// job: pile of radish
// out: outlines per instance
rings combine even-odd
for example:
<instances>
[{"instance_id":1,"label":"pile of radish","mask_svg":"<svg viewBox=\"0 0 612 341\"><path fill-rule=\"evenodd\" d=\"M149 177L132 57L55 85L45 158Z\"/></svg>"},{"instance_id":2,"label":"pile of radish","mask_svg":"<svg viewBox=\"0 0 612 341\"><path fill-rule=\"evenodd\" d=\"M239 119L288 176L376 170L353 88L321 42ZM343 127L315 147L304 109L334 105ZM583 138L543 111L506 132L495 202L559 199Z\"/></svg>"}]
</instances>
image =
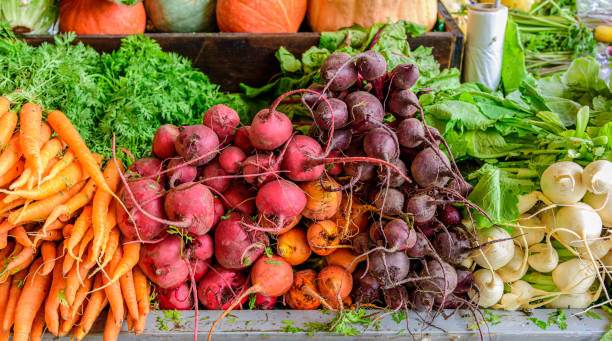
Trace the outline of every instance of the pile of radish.
<instances>
[{"instance_id":1,"label":"pile of radish","mask_svg":"<svg viewBox=\"0 0 612 341\"><path fill-rule=\"evenodd\" d=\"M423 123L423 114L412 88L420 75L413 65L399 65L389 72L385 58L375 50L352 56L334 52L324 62L320 71L324 84L314 84L308 88L287 93L256 115L249 126L242 125L236 112L225 105L214 106L204 113L202 125L176 127L169 124L158 128L153 141L151 157L135 160L125 175L120 196L129 210L120 215L118 222L124 234L143 243L139 265L158 289L161 309L191 309L200 305L207 309L236 309L252 297L258 309L268 309L283 305L295 309L318 309L340 310L360 306L418 310L432 318L444 308L477 309L478 289L467 265L470 253L480 250L475 231L462 223L461 206L484 213L465 199L471 188L461 175L440 133ZM298 134L288 116L275 109L289 96L298 97L314 117L309 135ZM505 242L495 240L486 245Z\"/></svg>"}]
</instances>

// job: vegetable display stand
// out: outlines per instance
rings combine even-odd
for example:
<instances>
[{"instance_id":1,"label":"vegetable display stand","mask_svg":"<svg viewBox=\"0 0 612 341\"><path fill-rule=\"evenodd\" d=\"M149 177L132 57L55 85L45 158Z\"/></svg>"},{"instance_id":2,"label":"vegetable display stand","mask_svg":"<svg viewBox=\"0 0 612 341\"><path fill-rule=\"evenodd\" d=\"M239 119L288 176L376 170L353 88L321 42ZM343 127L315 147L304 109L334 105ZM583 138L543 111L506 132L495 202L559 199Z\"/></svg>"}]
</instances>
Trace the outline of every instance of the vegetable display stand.
<instances>
[{"instance_id":1,"label":"vegetable display stand","mask_svg":"<svg viewBox=\"0 0 612 341\"><path fill-rule=\"evenodd\" d=\"M240 82L252 86L261 86L267 83L272 77L280 72L279 64L274 55L277 49L282 45L295 54L301 54L313 45L318 45L320 34L311 32L302 32L293 34L259 34L237 33L156 33L146 34L157 41L165 51L175 52L190 59L194 65L208 75L212 82L220 85L223 91L238 91ZM428 32L418 37L408 39L412 49L420 46L433 47L433 55L440 64L441 68L460 67L462 58L464 35L443 4L438 2L438 16L445 22L446 32ZM121 36L91 35L81 35L75 40L91 46L99 51L108 52L119 49ZM44 42L53 42L53 36L28 36L24 38L29 44L37 46Z\"/></svg>"},{"instance_id":2,"label":"vegetable display stand","mask_svg":"<svg viewBox=\"0 0 612 341\"><path fill-rule=\"evenodd\" d=\"M391 315L381 319L379 329L372 328L364 333L362 327L352 326L363 333L352 336L321 332L315 332L309 337L307 331L303 331L304 323L310 322L327 324L333 319L333 314L324 314L318 311L273 310L265 311L254 311L245 310L233 312L216 327L212 340L303 340L306 335L308 340L378 340L382 336L391 340L480 340L471 312L462 310L445 320L440 316L432 323L433 327L422 323L416 313L410 313L409 318L411 336L407 330L405 321L396 322ZM531 340L543 341L578 340L596 340L609 330L610 316L601 310L593 310L594 314L575 316L571 316L582 311L575 309L563 310L566 317L563 322L548 324L549 319L557 310L543 309L535 309L529 313L491 310L483 311L487 325L481 325L484 340L509 341L527 337ZM168 316L161 311L151 311L143 335L139 336L126 332L121 334L121 340L193 340L194 311L179 311L180 315ZM213 321L220 315L221 311L199 311L199 339L204 339ZM102 325L98 325L95 332L90 333L90 337L96 338L101 337ZM127 329L124 323L123 332Z\"/></svg>"}]
</instances>

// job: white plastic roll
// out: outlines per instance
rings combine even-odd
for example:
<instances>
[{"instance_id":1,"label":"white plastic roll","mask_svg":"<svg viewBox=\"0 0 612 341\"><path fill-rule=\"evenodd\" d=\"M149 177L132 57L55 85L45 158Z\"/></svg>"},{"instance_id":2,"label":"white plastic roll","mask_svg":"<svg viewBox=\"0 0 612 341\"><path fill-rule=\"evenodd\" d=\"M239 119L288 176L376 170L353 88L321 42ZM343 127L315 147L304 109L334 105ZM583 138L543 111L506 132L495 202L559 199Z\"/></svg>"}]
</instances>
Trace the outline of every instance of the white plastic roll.
<instances>
[{"instance_id":1,"label":"white plastic roll","mask_svg":"<svg viewBox=\"0 0 612 341\"><path fill-rule=\"evenodd\" d=\"M508 8L502 5L498 7L491 3L477 3L470 7L468 11L468 17L466 43L466 50L464 58L464 80L470 82L479 82L487 86L492 89L496 89L499 84L501 76L501 70L506 26L508 18Z\"/></svg>"}]
</instances>

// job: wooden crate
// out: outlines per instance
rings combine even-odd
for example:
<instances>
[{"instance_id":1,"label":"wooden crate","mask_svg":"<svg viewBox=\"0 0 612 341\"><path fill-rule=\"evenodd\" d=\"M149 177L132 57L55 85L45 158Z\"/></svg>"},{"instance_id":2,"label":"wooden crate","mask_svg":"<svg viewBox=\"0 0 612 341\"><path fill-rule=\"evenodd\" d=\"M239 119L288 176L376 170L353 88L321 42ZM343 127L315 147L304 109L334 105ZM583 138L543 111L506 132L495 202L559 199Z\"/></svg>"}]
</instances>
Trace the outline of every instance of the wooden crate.
<instances>
[{"instance_id":1,"label":"wooden crate","mask_svg":"<svg viewBox=\"0 0 612 341\"><path fill-rule=\"evenodd\" d=\"M189 58L195 66L209 76L212 82L220 85L224 91L238 91L240 82L253 86L265 85L269 79L280 72L279 64L273 55L281 45L293 53L301 54L313 45L318 45L320 34L311 32L300 32L293 34L263 34L229 33L146 33L160 44L164 51L175 52ZM442 68L460 67L462 58L464 35L441 2L438 2L439 17L443 19L447 27L447 32L429 32L421 36L409 39L409 43L412 48L420 46L433 47L433 53ZM91 46L99 51L108 52L115 50L119 47L122 36L90 35L80 35L76 40ZM53 42L53 36L30 36L23 38L30 44L36 46L44 42Z\"/></svg>"}]
</instances>

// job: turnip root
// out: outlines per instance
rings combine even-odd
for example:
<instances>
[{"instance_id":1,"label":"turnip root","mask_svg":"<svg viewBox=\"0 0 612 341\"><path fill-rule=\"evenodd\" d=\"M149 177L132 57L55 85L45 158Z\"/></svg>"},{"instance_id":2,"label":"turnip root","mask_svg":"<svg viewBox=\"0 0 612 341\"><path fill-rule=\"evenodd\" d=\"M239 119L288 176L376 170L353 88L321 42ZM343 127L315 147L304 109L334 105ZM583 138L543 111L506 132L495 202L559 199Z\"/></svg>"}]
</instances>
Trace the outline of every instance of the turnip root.
<instances>
[{"instance_id":1,"label":"turnip root","mask_svg":"<svg viewBox=\"0 0 612 341\"><path fill-rule=\"evenodd\" d=\"M576 203L582 199L587 190L582 178L583 168L579 165L573 162L567 161L558 162L548 167L542 174L540 182L543 194L554 203L561 204L571 204Z\"/></svg>"},{"instance_id":2,"label":"turnip root","mask_svg":"<svg viewBox=\"0 0 612 341\"><path fill-rule=\"evenodd\" d=\"M455 207L451 205L444 205L441 209L440 216L440 220L447 226L455 226L461 224L462 217L460 211Z\"/></svg>"},{"instance_id":3,"label":"turnip root","mask_svg":"<svg viewBox=\"0 0 612 341\"><path fill-rule=\"evenodd\" d=\"M604 226L608 227L612 227L612 192L605 194L597 194L587 193L584 198L584 202L591 206L597 213L600 217Z\"/></svg>"},{"instance_id":4,"label":"turnip root","mask_svg":"<svg viewBox=\"0 0 612 341\"><path fill-rule=\"evenodd\" d=\"M371 81L383 76L387 74L387 64L386 60L383 55L379 52L374 50L367 50L359 55L359 56L356 60L356 64L358 72L365 80Z\"/></svg>"},{"instance_id":5,"label":"turnip root","mask_svg":"<svg viewBox=\"0 0 612 341\"><path fill-rule=\"evenodd\" d=\"M442 231L437 233L433 241L433 246L434 248L442 259L450 264L457 265L462 263L468 256L472 249L468 237L465 232L458 230Z\"/></svg>"},{"instance_id":6,"label":"turnip root","mask_svg":"<svg viewBox=\"0 0 612 341\"><path fill-rule=\"evenodd\" d=\"M480 266L487 269L496 270L506 265L513 258L514 252L514 244L509 235L508 232L498 227L492 227L478 230L478 239L480 244L484 244L490 242L501 239L509 239L504 241L495 242L482 248L476 250L472 255L475 262Z\"/></svg>"},{"instance_id":7,"label":"turnip root","mask_svg":"<svg viewBox=\"0 0 612 341\"><path fill-rule=\"evenodd\" d=\"M347 89L357 82L358 75L356 67L351 61L352 57L348 54L343 52L335 52L328 56L321 65L320 72L321 77L326 84L328 84L329 89L335 91L342 91Z\"/></svg>"},{"instance_id":8,"label":"turnip root","mask_svg":"<svg viewBox=\"0 0 612 341\"><path fill-rule=\"evenodd\" d=\"M425 132L422 123L418 119L414 118L409 118L401 121L398 126L396 131L400 145L407 148L414 148L418 147L422 144L425 139Z\"/></svg>"},{"instance_id":9,"label":"turnip root","mask_svg":"<svg viewBox=\"0 0 612 341\"><path fill-rule=\"evenodd\" d=\"M134 240L151 241L162 235L165 231L165 224L145 216L142 212L135 210L135 203L127 193L124 187L118 194L125 206L131 213L131 219L126 211L117 204L116 214L117 216L117 223L124 237L128 240ZM163 199L158 193L164 190L160 184L151 179L143 179L128 183L129 189L133 194L138 203L144 211L155 217L164 219L165 215L163 207Z\"/></svg>"},{"instance_id":10,"label":"turnip root","mask_svg":"<svg viewBox=\"0 0 612 341\"><path fill-rule=\"evenodd\" d=\"M352 137L353 135L350 129L334 129L333 137L330 144L328 149L331 150L329 156L329 157L333 157L332 152L337 151L345 150L349 148L352 141ZM329 140L329 132L323 131L317 139L325 146ZM339 153L335 156L340 155Z\"/></svg>"},{"instance_id":11,"label":"turnip root","mask_svg":"<svg viewBox=\"0 0 612 341\"><path fill-rule=\"evenodd\" d=\"M515 249L513 257L506 265L500 268L496 272L504 282L509 283L513 282L520 279L527 273L528 267L526 263L524 262L525 254L522 248L516 245L514 247ZM528 251L532 252L531 247Z\"/></svg>"},{"instance_id":12,"label":"turnip root","mask_svg":"<svg viewBox=\"0 0 612 341\"><path fill-rule=\"evenodd\" d=\"M298 186L291 182L286 180L275 180L265 184L259 190L256 197L256 205L260 213L269 217L276 217L281 227L286 219L290 219L300 214L306 206L306 197L304 193Z\"/></svg>"},{"instance_id":13,"label":"turnip root","mask_svg":"<svg viewBox=\"0 0 612 341\"><path fill-rule=\"evenodd\" d=\"M231 135L241 121L236 111L223 104L218 104L213 106L206 111L203 116L203 124L212 129L218 137L218 138L222 140Z\"/></svg>"},{"instance_id":14,"label":"turnip root","mask_svg":"<svg viewBox=\"0 0 612 341\"><path fill-rule=\"evenodd\" d=\"M390 253L383 251L377 251L369 256L370 260L370 268L369 272L382 284L385 286L392 286L396 283L399 282L407 277L410 269L410 259L402 252L394 252Z\"/></svg>"},{"instance_id":15,"label":"turnip root","mask_svg":"<svg viewBox=\"0 0 612 341\"><path fill-rule=\"evenodd\" d=\"M244 272L225 269L220 266L216 265L198 282L198 296L199 300L206 309L215 310L227 309L238 296L244 291L244 287L247 283L247 277ZM241 303L245 302L248 297L245 296Z\"/></svg>"},{"instance_id":16,"label":"turnip root","mask_svg":"<svg viewBox=\"0 0 612 341\"><path fill-rule=\"evenodd\" d=\"M478 304L480 307L487 308L497 303L501 298L504 292L504 285L502 279L493 271L486 269L480 269L473 273L474 281L478 289L473 289L468 292L469 297L473 299L477 298Z\"/></svg>"},{"instance_id":17,"label":"turnip root","mask_svg":"<svg viewBox=\"0 0 612 341\"><path fill-rule=\"evenodd\" d=\"M338 191L328 191L323 188L337 188L340 186L332 179L324 179L326 180L305 182L299 185L306 195L307 198L306 205L301 214L305 217L316 221L330 219L335 216L340 208L342 201L342 192Z\"/></svg>"},{"instance_id":18,"label":"turnip root","mask_svg":"<svg viewBox=\"0 0 612 341\"><path fill-rule=\"evenodd\" d=\"M596 299L595 295L594 295L589 292L584 293L574 294L567 294L559 295L559 297L552 301L546 304L546 307L550 309L584 309L591 305Z\"/></svg>"},{"instance_id":19,"label":"turnip root","mask_svg":"<svg viewBox=\"0 0 612 341\"><path fill-rule=\"evenodd\" d=\"M246 155L244 151L238 147L234 146L230 146L222 150L219 156L219 163L226 173L230 174L234 174L239 172L241 168L241 163L246 159Z\"/></svg>"},{"instance_id":20,"label":"turnip root","mask_svg":"<svg viewBox=\"0 0 612 341\"><path fill-rule=\"evenodd\" d=\"M612 162L605 160L593 161L585 167L582 177L583 181L587 188L587 190L596 195L600 195L608 193L612 193Z\"/></svg>"},{"instance_id":21,"label":"turnip root","mask_svg":"<svg viewBox=\"0 0 612 341\"><path fill-rule=\"evenodd\" d=\"M450 180L450 162L445 154L440 151L439 153L441 157L439 157L437 153L432 148L428 147L418 153L411 165L411 173L415 181L422 187L427 188L433 186L443 187Z\"/></svg>"},{"instance_id":22,"label":"turnip root","mask_svg":"<svg viewBox=\"0 0 612 341\"><path fill-rule=\"evenodd\" d=\"M198 160L193 162L192 165L197 166L203 165L215 158L218 151L219 144L219 140L216 134L209 128L203 125L193 125L179 128L180 132L175 142L175 146L177 153L187 161Z\"/></svg>"},{"instance_id":23,"label":"turnip root","mask_svg":"<svg viewBox=\"0 0 612 341\"><path fill-rule=\"evenodd\" d=\"M416 243L411 248L406 251L407 255L413 258L422 258L426 256L426 255L430 255L434 252L431 248L428 240L426 236L420 232L416 232Z\"/></svg>"},{"instance_id":24,"label":"turnip root","mask_svg":"<svg viewBox=\"0 0 612 341\"><path fill-rule=\"evenodd\" d=\"M293 130L291 121L287 116L282 113L275 110L271 113L269 109L263 109L256 114L251 124L249 131L249 139L251 143L255 148L263 150L272 150L277 148L284 144L289 138Z\"/></svg>"},{"instance_id":25,"label":"turnip root","mask_svg":"<svg viewBox=\"0 0 612 341\"><path fill-rule=\"evenodd\" d=\"M527 246L530 246L540 242L544 239L546 233L544 228L528 228L531 227L545 227L541 220L537 217L529 217L529 215L522 215L520 219L517 221L517 225L513 230L512 236L514 239L514 243L524 248Z\"/></svg>"},{"instance_id":26,"label":"turnip root","mask_svg":"<svg viewBox=\"0 0 612 341\"><path fill-rule=\"evenodd\" d=\"M152 145L153 153L158 157L162 159L169 158L177 154L175 147L175 142L179 134L179 128L171 124L167 124L159 127L156 132L153 139Z\"/></svg>"},{"instance_id":27,"label":"turnip root","mask_svg":"<svg viewBox=\"0 0 612 341\"><path fill-rule=\"evenodd\" d=\"M555 218L556 222L555 228L560 230L555 234L559 239L572 246L582 246L585 242L589 244L593 243L601 234L602 230L602 222L601 218L591 206L583 203L577 203L572 205L563 207L558 211ZM570 230L565 232L565 229Z\"/></svg>"},{"instance_id":28,"label":"turnip root","mask_svg":"<svg viewBox=\"0 0 612 341\"><path fill-rule=\"evenodd\" d=\"M204 168L202 177L204 181L202 183L214 189L216 193L224 193L229 187L231 183L231 178L225 178L228 174L221 166L218 160L215 159L207 164Z\"/></svg>"},{"instance_id":29,"label":"turnip root","mask_svg":"<svg viewBox=\"0 0 612 341\"><path fill-rule=\"evenodd\" d=\"M250 126L244 126L237 129L235 134L233 143L237 147L241 149L246 155L253 151L254 148L250 140Z\"/></svg>"},{"instance_id":30,"label":"turnip root","mask_svg":"<svg viewBox=\"0 0 612 341\"><path fill-rule=\"evenodd\" d=\"M273 153L257 153L246 158L242 164L243 166L243 173L245 181L248 183L260 186L276 178L277 175L273 173L280 170L280 165ZM270 173L270 174L254 176L256 174L261 174L263 173Z\"/></svg>"},{"instance_id":31,"label":"turnip root","mask_svg":"<svg viewBox=\"0 0 612 341\"><path fill-rule=\"evenodd\" d=\"M474 279L472 273L468 268L461 266L455 268L457 276L457 285L453 293L456 294L466 294L469 290L473 288L474 284Z\"/></svg>"},{"instance_id":32,"label":"turnip root","mask_svg":"<svg viewBox=\"0 0 612 341\"><path fill-rule=\"evenodd\" d=\"M415 93L409 90L403 90L400 89L393 91L389 100L389 108L396 118L401 119L406 119L410 118L417 112L418 108L418 98Z\"/></svg>"},{"instance_id":33,"label":"turnip root","mask_svg":"<svg viewBox=\"0 0 612 341\"><path fill-rule=\"evenodd\" d=\"M355 91L348 95L345 100L351 119L352 119L351 126L357 130L357 131L364 132L374 128L378 127L378 123L382 122L384 117L384 110L382 105L378 99L373 95L364 91Z\"/></svg>"},{"instance_id":34,"label":"turnip root","mask_svg":"<svg viewBox=\"0 0 612 341\"><path fill-rule=\"evenodd\" d=\"M313 83L306 89L314 91L318 93L318 95L311 92L307 92L303 93L301 99L303 104L311 108L315 108L322 100L324 98L329 99L330 94L327 92L323 93L325 87L321 84Z\"/></svg>"},{"instance_id":35,"label":"turnip root","mask_svg":"<svg viewBox=\"0 0 612 341\"><path fill-rule=\"evenodd\" d=\"M332 126L332 120L334 129L339 129L345 126L348 122L348 111L345 102L335 98L330 98L325 102L321 101L318 105L315 112L314 119L319 128L325 130L330 130ZM330 112L330 105L332 111Z\"/></svg>"},{"instance_id":36,"label":"turnip root","mask_svg":"<svg viewBox=\"0 0 612 341\"><path fill-rule=\"evenodd\" d=\"M411 64L400 64L393 69L390 76L392 84L395 88L402 89L408 89L412 88L419 78L419 70L415 65Z\"/></svg>"},{"instance_id":37,"label":"turnip root","mask_svg":"<svg viewBox=\"0 0 612 341\"><path fill-rule=\"evenodd\" d=\"M154 244L143 244L140 249L139 266L149 279L163 289L176 288L187 281L189 274L187 263L183 258L183 254L181 238L175 235L170 235L158 243Z\"/></svg>"},{"instance_id":38,"label":"turnip root","mask_svg":"<svg viewBox=\"0 0 612 341\"><path fill-rule=\"evenodd\" d=\"M557 251L550 244L544 243L540 243L529 246L528 265L538 272L547 273L553 271L557 266L559 261L559 257Z\"/></svg>"},{"instance_id":39,"label":"turnip root","mask_svg":"<svg viewBox=\"0 0 612 341\"><path fill-rule=\"evenodd\" d=\"M597 275L597 270L590 261L583 260L578 258L575 258L559 264L552 272L552 279L555 285L564 293L579 294L586 293L594 282Z\"/></svg>"},{"instance_id":40,"label":"turnip root","mask_svg":"<svg viewBox=\"0 0 612 341\"><path fill-rule=\"evenodd\" d=\"M386 304L388 309L396 310L400 309L404 307L408 299L408 293L405 287L401 286L390 288L383 290L383 294L384 300Z\"/></svg>"},{"instance_id":41,"label":"turnip root","mask_svg":"<svg viewBox=\"0 0 612 341\"><path fill-rule=\"evenodd\" d=\"M234 180L231 184L228 189L223 195L224 200L223 203L227 210L232 210L237 211L249 216L255 212L255 205L252 199L255 195L255 191L248 187L241 181Z\"/></svg>"},{"instance_id":42,"label":"turnip root","mask_svg":"<svg viewBox=\"0 0 612 341\"><path fill-rule=\"evenodd\" d=\"M303 135L297 135L291 139L281 163L281 168L286 171L285 175L290 179L294 181L312 181L318 179L322 174L324 170L324 166L323 162L311 159L321 156L323 152L321 147L317 141L310 137Z\"/></svg>"},{"instance_id":43,"label":"turnip root","mask_svg":"<svg viewBox=\"0 0 612 341\"><path fill-rule=\"evenodd\" d=\"M595 241L589 245L588 250L585 246L580 247L576 247L576 249L580 255L584 259L591 259L591 257L596 260L601 258L608 254L612 246L612 240L609 235L603 239L599 239Z\"/></svg>"},{"instance_id":44,"label":"turnip root","mask_svg":"<svg viewBox=\"0 0 612 341\"><path fill-rule=\"evenodd\" d=\"M219 264L225 268L237 270L244 269L252 264L263 254L266 247L269 243L267 236L263 233L259 231L255 231L244 226L252 224L249 217L236 213L231 213L228 219L222 220L217 226L215 230L215 256Z\"/></svg>"},{"instance_id":45,"label":"turnip root","mask_svg":"<svg viewBox=\"0 0 612 341\"><path fill-rule=\"evenodd\" d=\"M212 228L214 220L214 206L213 197L209 189L204 185L197 183L184 183L169 191L165 197L164 206L165 211L169 218L173 220L181 220L188 226L187 231L195 235L201 235L205 234Z\"/></svg>"},{"instance_id":46,"label":"turnip root","mask_svg":"<svg viewBox=\"0 0 612 341\"><path fill-rule=\"evenodd\" d=\"M168 184L172 188L184 183L192 182L196 179L197 173L197 168L190 164L185 164L185 160L181 158L176 158L171 160L168 164L168 169L173 169L168 172L169 180Z\"/></svg>"},{"instance_id":47,"label":"turnip root","mask_svg":"<svg viewBox=\"0 0 612 341\"><path fill-rule=\"evenodd\" d=\"M169 289L158 289L158 296L159 309L168 310L188 310L193 308L193 299L191 293L191 291L186 283L182 283L181 285L175 288Z\"/></svg>"}]
</instances>

